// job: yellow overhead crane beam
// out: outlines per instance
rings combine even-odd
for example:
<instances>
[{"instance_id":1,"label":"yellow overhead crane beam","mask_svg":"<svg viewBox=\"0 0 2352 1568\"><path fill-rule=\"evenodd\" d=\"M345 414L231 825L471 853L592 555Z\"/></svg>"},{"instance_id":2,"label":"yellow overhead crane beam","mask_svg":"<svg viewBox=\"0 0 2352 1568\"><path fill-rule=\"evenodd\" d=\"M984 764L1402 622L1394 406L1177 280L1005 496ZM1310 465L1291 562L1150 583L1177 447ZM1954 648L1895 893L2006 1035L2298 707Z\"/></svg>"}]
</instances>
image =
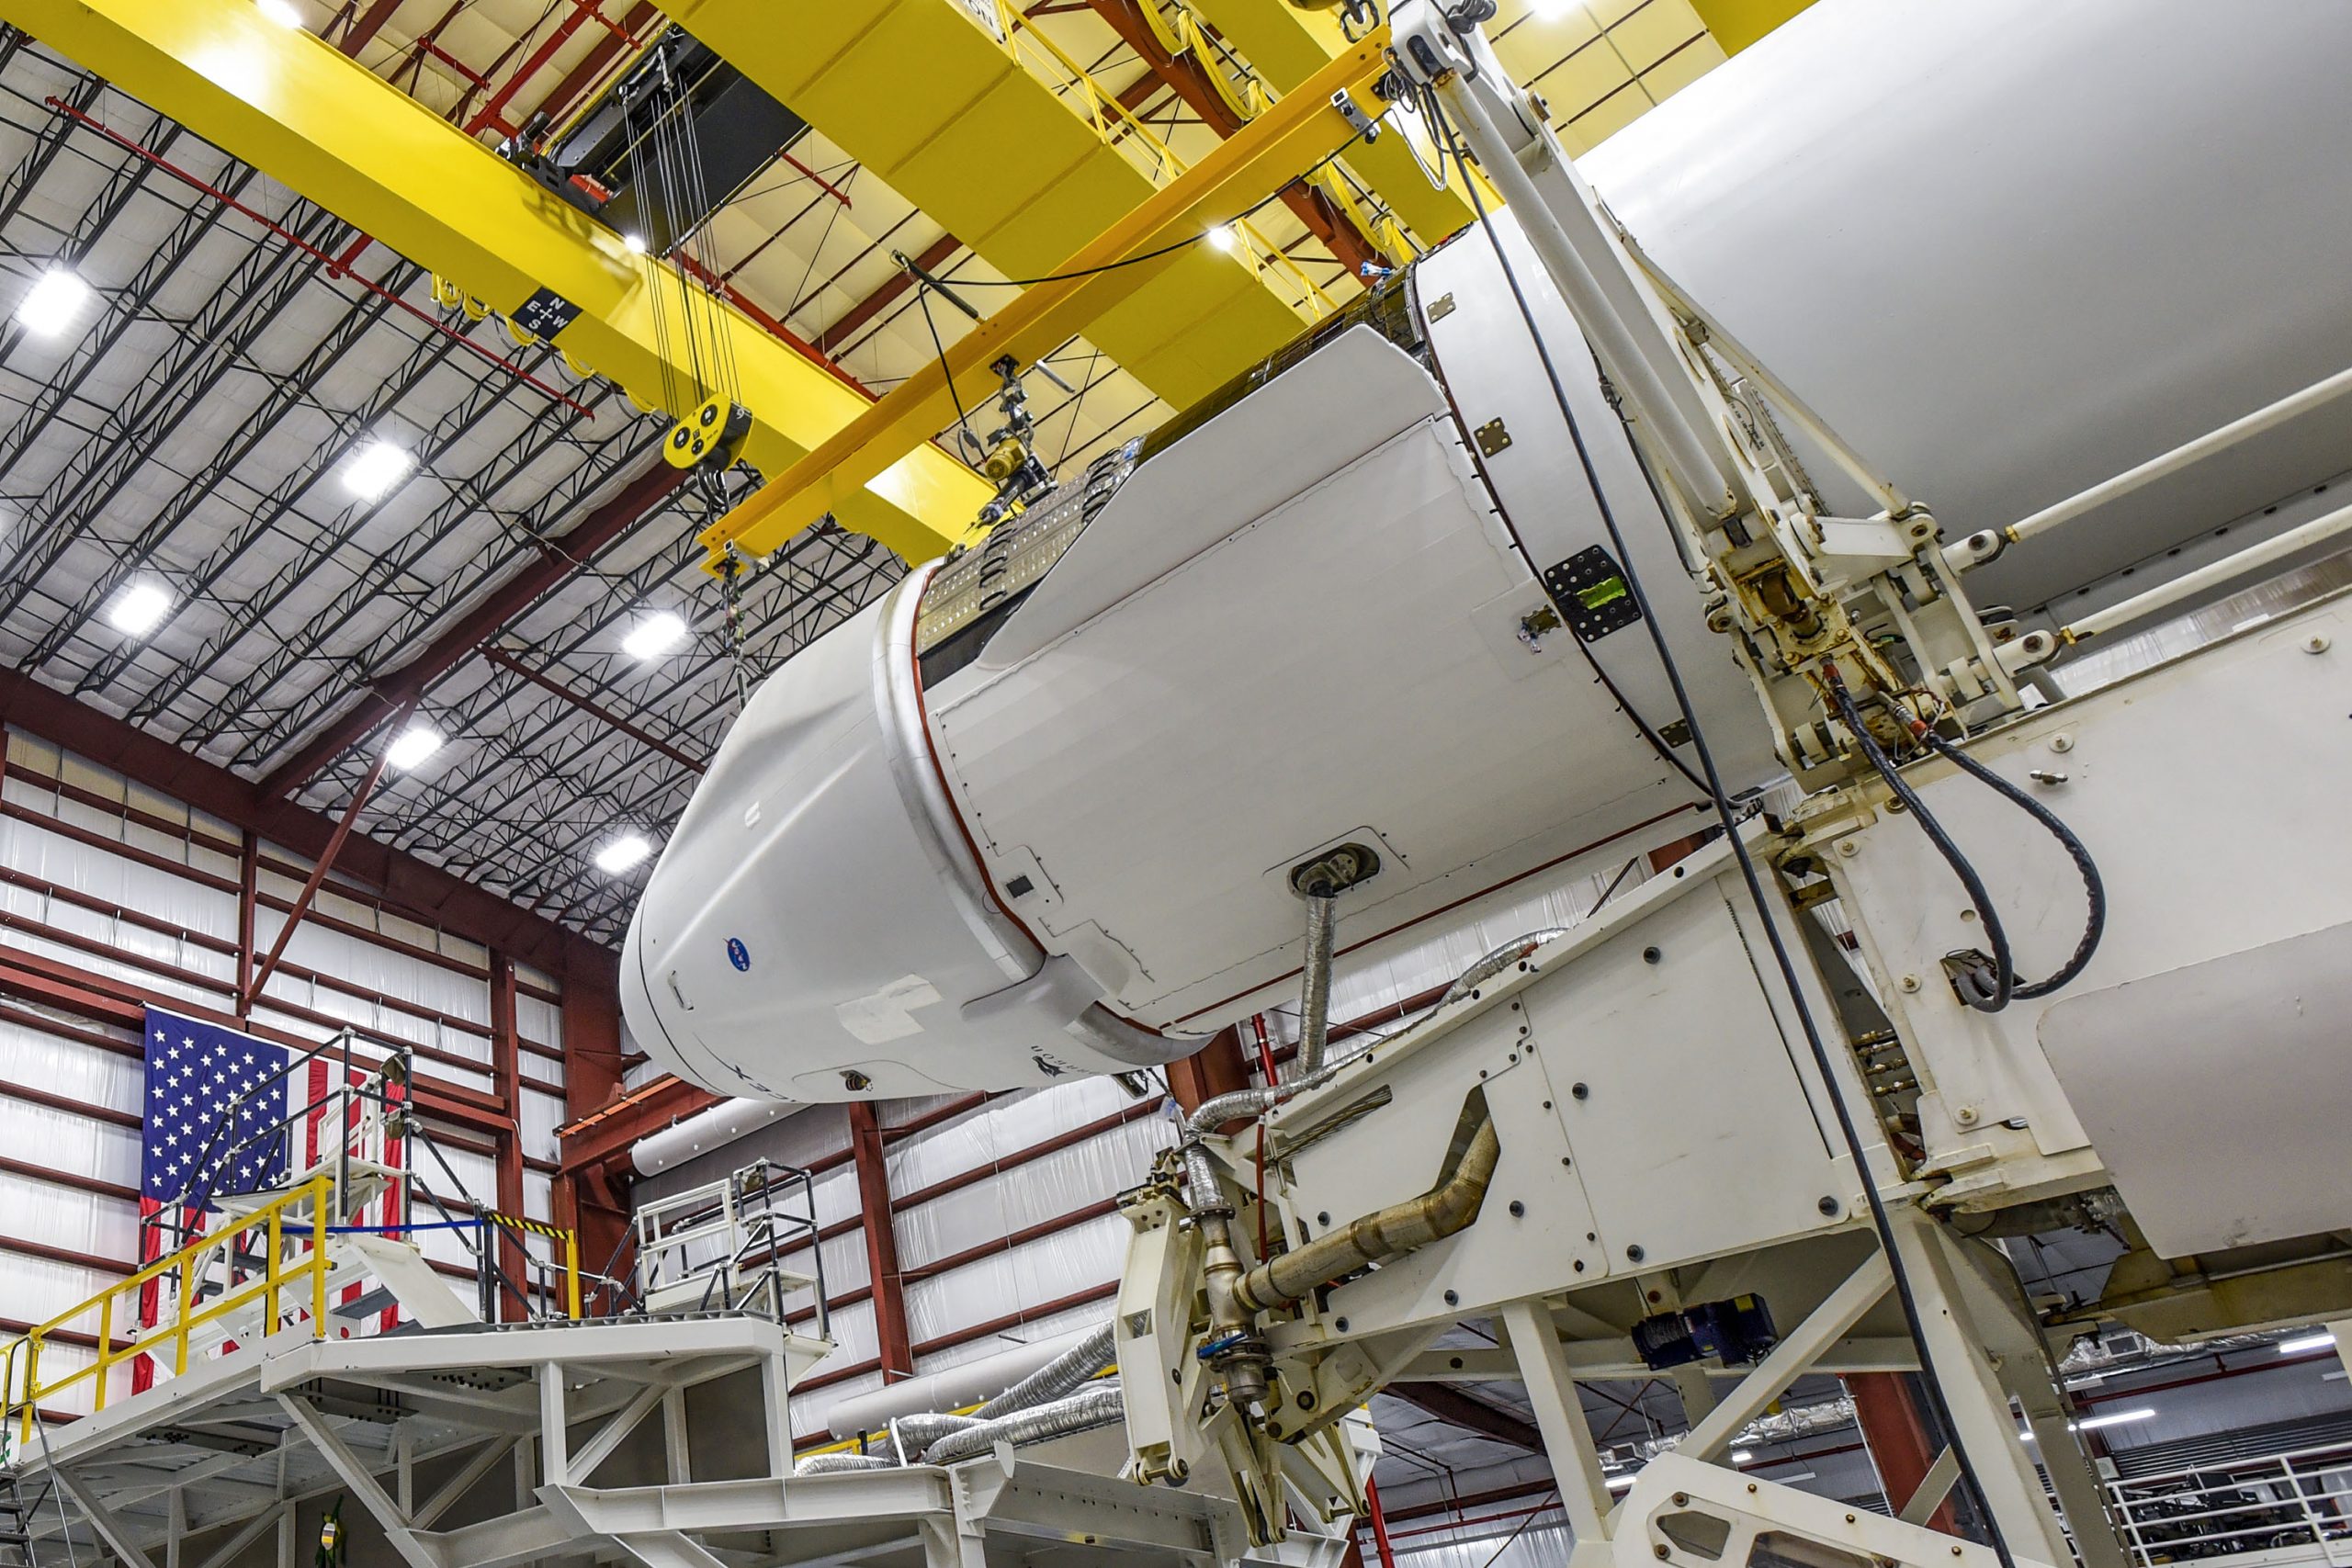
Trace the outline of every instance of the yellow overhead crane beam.
<instances>
[{"instance_id":1,"label":"yellow overhead crane beam","mask_svg":"<svg viewBox=\"0 0 2352 1568\"><path fill-rule=\"evenodd\" d=\"M1190 0L1227 40L1275 88L1287 93L1346 46L1337 10L1300 6L1285 0ZM1474 211L1461 190L1459 174L1451 174L1443 189L1432 185L1402 134L1350 152L1347 162L1425 244L1443 239L1471 220ZM1692 9L1726 54L1735 54L1807 7L1813 0L1691 0ZM1640 7L1635 0L1592 0L1593 19L1612 24ZM1481 193L1492 206L1496 199L1484 186Z\"/></svg>"},{"instance_id":2,"label":"yellow overhead crane beam","mask_svg":"<svg viewBox=\"0 0 2352 1568\"><path fill-rule=\"evenodd\" d=\"M1040 277L1142 205L1184 166L1159 139L1007 0L656 0L666 13L1009 278ZM1230 254L1203 250L1180 260L1098 319L1075 322L1089 341L1166 402L1182 409L1265 356L1354 291L1329 297L1291 261L1245 234Z\"/></svg>"},{"instance_id":3,"label":"yellow overhead crane beam","mask_svg":"<svg viewBox=\"0 0 2352 1568\"><path fill-rule=\"evenodd\" d=\"M1270 85L1287 95L1347 47L1338 10L1303 8L1281 0L1191 0L1197 9ZM1418 151L1407 141L1419 128L1408 130L1401 118L1392 123L1394 133L1349 150L1346 162L1425 246L1436 244L1473 220L1475 213L1450 164L1444 187L1432 184L1422 160L1436 163L1434 149L1424 143ZM1481 187L1489 207L1499 205L1498 198Z\"/></svg>"},{"instance_id":4,"label":"yellow overhead crane beam","mask_svg":"<svg viewBox=\"0 0 2352 1568\"><path fill-rule=\"evenodd\" d=\"M715 563L729 547L756 557L841 503L870 478L956 417L950 378L967 404L982 400L998 380L989 366L1008 353L1023 365L1144 293L1172 273L1216 253L1204 237L1351 141L1354 127L1333 103L1334 95L1364 93L1384 70L1388 31L1384 26L1351 46L1198 164L1087 244L1080 247L949 349L795 466L750 496L700 536Z\"/></svg>"},{"instance_id":5,"label":"yellow overhead crane beam","mask_svg":"<svg viewBox=\"0 0 2352 1568\"><path fill-rule=\"evenodd\" d=\"M575 361L615 381L644 405L663 404L665 373L685 391L694 384L676 343L666 357L655 323L655 291L677 287L668 265L628 253L621 240L416 102L311 34L272 23L251 0L0 0L0 16L121 89L527 328L534 322ZM735 310L720 306L746 406L755 422L742 456L769 475L781 473L867 410L867 397ZM991 492L987 485L947 455L922 442L907 445L831 506L841 525L876 538L908 560L926 560L954 543Z\"/></svg>"}]
</instances>

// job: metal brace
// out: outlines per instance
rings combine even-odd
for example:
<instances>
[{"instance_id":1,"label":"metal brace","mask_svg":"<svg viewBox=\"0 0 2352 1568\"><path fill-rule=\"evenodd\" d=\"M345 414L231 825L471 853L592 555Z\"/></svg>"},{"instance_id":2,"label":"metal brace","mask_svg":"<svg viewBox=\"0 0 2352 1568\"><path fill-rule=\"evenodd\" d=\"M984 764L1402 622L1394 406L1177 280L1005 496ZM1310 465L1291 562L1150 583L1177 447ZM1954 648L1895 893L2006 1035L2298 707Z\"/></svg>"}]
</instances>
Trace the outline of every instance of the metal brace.
<instances>
[{"instance_id":1,"label":"metal brace","mask_svg":"<svg viewBox=\"0 0 2352 1568\"><path fill-rule=\"evenodd\" d=\"M1376 141L1382 130L1379 121L1368 114L1345 89L1332 93L1330 106L1344 117L1354 132L1367 144Z\"/></svg>"}]
</instances>

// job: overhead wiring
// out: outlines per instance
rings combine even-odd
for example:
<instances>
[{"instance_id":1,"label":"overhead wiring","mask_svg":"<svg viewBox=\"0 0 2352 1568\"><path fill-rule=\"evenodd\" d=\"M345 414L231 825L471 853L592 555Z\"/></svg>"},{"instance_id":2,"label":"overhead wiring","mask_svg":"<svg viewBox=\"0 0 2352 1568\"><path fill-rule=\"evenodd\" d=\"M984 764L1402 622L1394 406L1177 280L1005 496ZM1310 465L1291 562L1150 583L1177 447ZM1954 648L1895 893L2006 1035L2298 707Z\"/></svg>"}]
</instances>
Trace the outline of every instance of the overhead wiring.
<instances>
[{"instance_id":1,"label":"overhead wiring","mask_svg":"<svg viewBox=\"0 0 2352 1568\"><path fill-rule=\"evenodd\" d=\"M1821 1029L1814 1015L1753 859L1739 831L1738 819L1671 648L1649 604L1619 521L1597 482L1592 492L1625 582L1671 690L1750 901L1757 910L1774 964L1821 1080L1858 1179L1912 1341L1919 1352L1921 1383L1932 1415L1958 1463L1960 1483L1983 1524L2001 1568L2018 1567L1980 1479L1929 1349L1923 1316L1896 1233ZM1589 457L1564 382L1469 166L1469 159L1434 89L1426 89L1425 114L1442 152L1454 159L1481 229L1493 247L1520 314L1542 359L1550 388L1590 478ZM1642 465L1655 495L1657 483L1645 459Z\"/></svg>"}]
</instances>

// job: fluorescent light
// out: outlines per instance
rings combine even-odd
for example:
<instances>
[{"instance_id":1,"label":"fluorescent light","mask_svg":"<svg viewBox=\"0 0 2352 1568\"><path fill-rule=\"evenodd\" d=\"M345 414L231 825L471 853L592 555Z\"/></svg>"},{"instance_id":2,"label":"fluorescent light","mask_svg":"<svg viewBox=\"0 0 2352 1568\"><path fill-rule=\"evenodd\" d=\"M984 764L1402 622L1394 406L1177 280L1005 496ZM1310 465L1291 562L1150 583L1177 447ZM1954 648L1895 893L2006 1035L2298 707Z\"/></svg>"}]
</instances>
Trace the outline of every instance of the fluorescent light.
<instances>
[{"instance_id":1,"label":"fluorescent light","mask_svg":"<svg viewBox=\"0 0 2352 1568\"><path fill-rule=\"evenodd\" d=\"M2118 1412L2091 1416L2069 1424L2072 1430L2092 1430L2154 1418L2157 1412L2150 1406L2133 1410Z\"/></svg>"},{"instance_id":2,"label":"fluorescent light","mask_svg":"<svg viewBox=\"0 0 2352 1568\"><path fill-rule=\"evenodd\" d=\"M647 616L623 639L623 649L631 657L641 661L652 660L671 650L685 639L688 634L686 624L677 614L664 611Z\"/></svg>"},{"instance_id":3,"label":"fluorescent light","mask_svg":"<svg viewBox=\"0 0 2352 1568\"><path fill-rule=\"evenodd\" d=\"M1620 1492L1629 1490L1635 1483L1636 1476L1631 1473L1609 1478L1605 1483L1608 1490L1611 1492Z\"/></svg>"},{"instance_id":4,"label":"fluorescent light","mask_svg":"<svg viewBox=\"0 0 2352 1568\"><path fill-rule=\"evenodd\" d=\"M363 447L344 469L343 480L347 491L363 501L371 502L382 499L408 475L414 466L414 457L399 445L379 439Z\"/></svg>"},{"instance_id":5,"label":"fluorescent light","mask_svg":"<svg viewBox=\"0 0 2352 1568\"><path fill-rule=\"evenodd\" d=\"M17 308L16 317L28 332L41 337L55 337L71 326L92 298L92 288L71 269L54 265L44 272Z\"/></svg>"},{"instance_id":6,"label":"fluorescent light","mask_svg":"<svg viewBox=\"0 0 2352 1568\"><path fill-rule=\"evenodd\" d=\"M401 771L413 771L438 751L444 744L444 737L428 724L417 723L413 725L391 742L385 755L390 765Z\"/></svg>"},{"instance_id":7,"label":"fluorescent light","mask_svg":"<svg viewBox=\"0 0 2352 1568\"><path fill-rule=\"evenodd\" d=\"M294 29L303 29L306 25L302 12L289 0L256 0L256 7L264 17L280 26Z\"/></svg>"},{"instance_id":8,"label":"fluorescent light","mask_svg":"<svg viewBox=\"0 0 2352 1568\"><path fill-rule=\"evenodd\" d=\"M608 874L617 874L626 872L644 861L650 852L650 844L642 837L631 832L613 840L596 852L594 862L599 869Z\"/></svg>"},{"instance_id":9,"label":"fluorescent light","mask_svg":"<svg viewBox=\"0 0 2352 1568\"><path fill-rule=\"evenodd\" d=\"M1207 231L1206 239L1213 247L1220 252L1230 253L1237 247L1238 236L1230 224L1221 224Z\"/></svg>"},{"instance_id":10,"label":"fluorescent light","mask_svg":"<svg viewBox=\"0 0 2352 1568\"><path fill-rule=\"evenodd\" d=\"M632 254L642 255L646 254L649 247L646 240L641 234L632 231L624 233L622 237L625 248Z\"/></svg>"},{"instance_id":11,"label":"fluorescent light","mask_svg":"<svg viewBox=\"0 0 2352 1568\"><path fill-rule=\"evenodd\" d=\"M1736 1464L1745 1464L1755 1457L1752 1450L1739 1450L1732 1452L1729 1457L1732 1463Z\"/></svg>"},{"instance_id":12,"label":"fluorescent light","mask_svg":"<svg viewBox=\"0 0 2352 1568\"><path fill-rule=\"evenodd\" d=\"M154 627L163 618L173 604L173 595L164 588L153 581L140 580L132 582L118 594L105 612L107 622L118 630L132 636L142 635Z\"/></svg>"},{"instance_id":13,"label":"fluorescent light","mask_svg":"<svg viewBox=\"0 0 2352 1568\"><path fill-rule=\"evenodd\" d=\"M2333 1331L2324 1331L2317 1334L2301 1337L2278 1342L2277 1348L2279 1354L2288 1355L2334 1348L2336 1342Z\"/></svg>"}]
</instances>

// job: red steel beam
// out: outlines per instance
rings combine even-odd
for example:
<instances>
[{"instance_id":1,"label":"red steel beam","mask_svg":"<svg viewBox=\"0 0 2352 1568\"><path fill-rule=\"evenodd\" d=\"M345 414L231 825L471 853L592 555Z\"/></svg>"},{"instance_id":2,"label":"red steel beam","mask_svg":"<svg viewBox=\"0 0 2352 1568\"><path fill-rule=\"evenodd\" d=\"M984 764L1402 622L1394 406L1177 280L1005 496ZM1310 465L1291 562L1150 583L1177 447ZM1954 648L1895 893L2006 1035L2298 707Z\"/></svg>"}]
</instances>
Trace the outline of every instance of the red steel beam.
<instances>
[{"instance_id":1,"label":"red steel beam","mask_svg":"<svg viewBox=\"0 0 2352 1568\"><path fill-rule=\"evenodd\" d=\"M1546 1451L1539 1430L1531 1423L1446 1383L1402 1382L1390 1384L1383 1390L1441 1419L1486 1438L1540 1455Z\"/></svg>"},{"instance_id":2,"label":"red steel beam","mask_svg":"<svg viewBox=\"0 0 2352 1568\"><path fill-rule=\"evenodd\" d=\"M268 1026L251 1023L179 996L160 993L29 953L0 949L0 993L14 995L42 1006L136 1030L143 1027L144 1010L151 1005L300 1049L317 1043ZM426 1078L421 1073L413 1083L417 1106L429 1113L469 1128L493 1133L504 1125L509 1112L495 1098L458 1085ZM113 1112L77 1100L61 1103L60 1108L101 1120L126 1115L126 1125L137 1126L136 1114ZM380 1065L380 1057L359 1056L370 1068ZM31 1099L47 1091L27 1089L23 1097Z\"/></svg>"},{"instance_id":3,"label":"red steel beam","mask_svg":"<svg viewBox=\"0 0 2352 1568\"><path fill-rule=\"evenodd\" d=\"M913 278L902 268L823 330L815 341L815 347L827 354L831 354L910 288ZM927 271L937 268L963 246L954 234L944 234L913 259Z\"/></svg>"},{"instance_id":4,"label":"red steel beam","mask_svg":"<svg viewBox=\"0 0 2352 1568\"><path fill-rule=\"evenodd\" d=\"M1250 1087L1250 1066L1242 1050L1239 1026L1228 1026L1194 1055L1168 1066L1167 1072L1168 1086L1179 1108L1189 1114L1214 1097Z\"/></svg>"},{"instance_id":5,"label":"red steel beam","mask_svg":"<svg viewBox=\"0 0 2352 1568\"><path fill-rule=\"evenodd\" d=\"M853 1161L860 1198L861 1222L868 1264L881 1369L886 1382L913 1376L915 1361L905 1305L884 1142L873 1103L856 1100L847 1107Z\"/></svg>"},{"instance_id":6,"label":"red steel beam","mask_svg":"<svg viewBox=\"0 0 2352 1568\"><path fill-rule=\"evenodd\" d=\"M375 39L400 6L401 0L376 0L354 20L337 47L347 56L356 58L358 52Z\"/></svg>"},{"instance_id":7,"label":"red steel beam","mask_svg":"<svg viewBox=\"0 0 2352 1568\"><path fill-rule=\"evenodd\" d=\"M1931 1438L1918 1401L1903 1372L1849 1373L1841 1379L1854 1404L1857 1424L1890 1507L1899 1509L1912 1497L1937 1461L1942 1447ZM1953 1503L1949 1495L1927 1522L1928 1528L1948 1535L1959 1535Z\"/></svg>"},{"instance_id":8,"label":"red steel beam","mask_svg":"<svg viewBox=\"0 0 2352 1568\"><path fill-rule=\"evenodd\" d=\"M1148 67L1152 76L1176 93L1202 121L1222 138L1231 139L1245 122L1227 104L1205 65L1191 54L1170 55L1136 6L1136 0L1091 0L1091 8ZM1350 272L1361 278L1364 265L1385 270L1390 260L1369 241L1348 213L1335 206L1321 191L1295 180L1280 192L1284 203Z\"/></svg>"},{"instance_id":9,"label":"red steel beam","mask_svg":"<svg viewBox=\"0 0 2352 1568\"><path fill-rule=\"evenodd\" d=\"M569 1121L591 1116L621 1094L621 1031L616 975L599 986L567 984L560 1005L565 1061L564 1082L565 1114ZM604 1166L577 1165L568 1139L561 1146L563 1160L554 1179L553 1198L556 1223L577 1230L582 1269L600 1269L616 1258L630 1226L626 1198ZM628 1145L625 1141L618 1146L625 1159ZM716 1099L695 1089L709 1103Z\"/></svg>"},{"instance_id":10,"label":"red steel beam","mask_svg":"<svg viewBox=\"0 0 2352 1568\"><path fill-rule=\"evenodd\" d=\"M286 799L380 727L391 716L417 701L433 683L469 657L507 624L577 571L581 565L673 496L687 481L688 473L660 460L560 536L540 542L540 553L401 668L369 682L357 704L289 759L264 776L257 789L265 798Z\"/></svg>"},{"instance_id":11,"label":"red steel beam","mask_svg":"<svg viewBox=\"0 0 2352 1568\"><path fill-rule=\"evenodd\" d=\"M238 998L238 1016L247 1015L279 963L292 937L343 848L358 816L372 796L389 761L390 743L379 753L322 852L316 860L265 960L261 963ZM395 716L395 728L403 721L413 705L413 699Z\"/></svg>"},{"instance_id":12,"label":"red steel beam","mask_svg":"<svg viewBox=\"0 0 2352 1568\"><path fill-rule=\"evenodd\" d=\"M0 669L0 722L37 736L157 792L312 860L323 853L335 827L332 819L300 805L261 796L249 782L209 761L11 670ZM616 959L610 950L426 863L355 833L337 857L345 874L420 917L471 942L501 949L553 973L610 987L616 985Z\"/></svg>"},{"instance_id":13,"label":"red steel beam","mask_svg":"<svg viewBox=\"0 0 2352 1568\"><path fill-rule=\"evenodd\" d=\"M553 694L612 729L633 739L699 775L707 770L704 763L524 662L494 644L484 644L479 651L484 659Z\"/></svg>"},{"instance_id":14,"label":"red steel beam","mask_svg":"<svg viewBox=\"0 0 2352 1568\"><path fill-rule=\"evenodd\" d=\"M559 125L586 93L594 88L628 44L622 38L607 35L566 75L541 103L538 108ZM650 24L659 20L662 15L651 0L640 0L625 15L620 26L627 38L634 40Z\"/></svg>"},{"instance_id":15,"label":"red steel beam","mask_svg":"<svg viewBox=\"0 0 2352 1568\"><path fill-rule=\"evenodd\" d=\"M499 1097L513 1110L515 1122L498 1135L494 1167L494 1201L499 1213L518 1216L525 1213L524 1168L520 1118L523 1090L517 1026L515 974L513 961L494 952L491 955L492 1074ZM497 1227L500 1269L522 1290L530 1276L522 1238L506 1226ZM502 1320L519 1320L526 1304L512 1292L500 1292Z\"/></svg>"}]
</instances>

